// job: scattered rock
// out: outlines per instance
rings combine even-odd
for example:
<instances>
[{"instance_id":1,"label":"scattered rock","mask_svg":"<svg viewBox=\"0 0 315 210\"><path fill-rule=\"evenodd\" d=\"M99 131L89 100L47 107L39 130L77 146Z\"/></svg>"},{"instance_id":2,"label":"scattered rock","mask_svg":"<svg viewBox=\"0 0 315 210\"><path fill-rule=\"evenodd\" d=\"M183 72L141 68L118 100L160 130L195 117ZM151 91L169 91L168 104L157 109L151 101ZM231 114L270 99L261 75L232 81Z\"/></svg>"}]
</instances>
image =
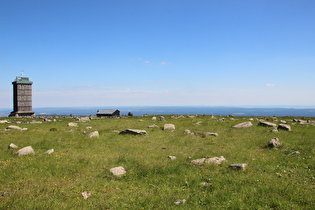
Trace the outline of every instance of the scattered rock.
<instances>
[{"instance_id":1,"label":"scattered rock","mask_svg":"<svg viewBox=\"0 0 315 210\"><path fill-rule=\"evenodd\" d=\"M301 154L300 153L299 151L294 151L296 152L293 152L289 154L288 155L288 156L297 154Z\"/></svg>"},{"instance_id":2,"label":"scattered rock","mask_svg":"<svg viewBox=\"0 0 315 210\"><path fill-rule=\"evenodd\" d=\"M177 158L174 156L168 156L169 159L174 160Z\"/></svg>"},{"instance_id":3,"label":"scattered rock","mask_svg":"<svg viewBox=\"0 0 315 210\"><path fill-rule=\"evenodd\" d=\"M85 200L89 198L91 195L92 194L88 191L84 191L86 192L82 192L82 195Z\"/></svg>"},{"instance_id":4,"label":"scattered rock","mask_svg":"<svg viewBox=\"0 0 315 210\"><path fill-rule=\"evenodd\" d=\"M242 122L244 123L240 123L232 127L237 128L242 128L251 127L253 124L250 122Z\"/></svg>"},{"instance_id":5,"label":"scattered rock","mask_svg":"<svg viewBox=\"0 0 315 210\"><path fill-rule=\"evenodd\" d=\"M184 200L177 200L174 202L176 205L180 205L186 203L186 199L182 199Z\"/></svg>"},{"instance_id":6,"label":"scattered rock","mask_svg":"<svg viewBox=\"0 0 315 210\"><path fill-rule=\"evenodd\" d=\"M7 130L23 130L21 127L13 125L9 125L6 129Z\"/></svg>"},{"instance_id":7,"label":"scattered rock","mask_svg":"<svg viewBox=\"0 0 315 210\"><path fill-rule=\"evenodd\" d=\"M147 127L149 128L160 128L156 125L154 124L149 126Z\"/></svg>"},{"instance_id":8,"label":"scattered rock","mask_svg":"<svg viewBox=\"0 0 315 210\"><path fill-rule=\"evenodd\" d=\"M284 124L288 123L286 121L282 120L280 120L280 123Z\"/></svg>"},{"instance_id":9,"label":"scattered rock","mask_svg":"<svg viewBox=\"0 0 315 210\"><path fill-rule=\"evenodd\" d=\"M277 124L269 122L263 121L259 121L258 125L263 126L272 127L276 127L277 125Z\"/></svg>"},{"instance_id":10,"label":"scattered rock","mask_svg":"<svg viewBox=\"0 0 315 210\"><path fill-rule=\"evenodd\" d=\"M204 122L202 121L198 121L200 122L195 123L195 125L199 125Z\"/></svg>"},{"instance_id":11,"label":"scattered rock","mask_svg":"<svg viewBox=\"0 0 315 210\"><path fill-rule=\"evenodd\" d=\"M78 117L77 116L76 121L83 122L89 122L90 120L90 118L88 117Z\"/></svg>"},{"instance_id":12,"label":"scattered rock","mask_svg":"<svg viewBox=\"0 0 315 210\"><path fill-rule=\"evenodd\" d=\"M18 146L12 143L8 146L8 149L17 149L18 147Z\"/></svg>"},{"instance_id":13,"label":"scattered rock","mask_svg":"<svg viewBox=\"0 0 315 210\"><path fill-rule=\"evenodd\" d=\"M290 125L284 124L279 124L278 129L281 130L291 131L291 129Z\"/></svg>"},{"instance_id":14,"label":"scattered rock","mask_svg":"<svg viewBox=\"0 0 315 210\"><path fill-rule=\"evenodd\" d=\"M31 146L26 146L28 147L25 147L17 151L16 154L18 154L18 156L27 155L31 154L35 154L35 152Z\"/></svg>"},{"instance_id":15,"label":"scattered rock","mask_svg":"<svg viewBox=\"0 0 315 210\"><path fill-rule=\"evenodd\" d=\"M254 119L252 118L248 119L251 121L254 121Z\"/></svg>"},{"instance_id":16,"label":"scattered rock","mask_svg":"<svg viewBox=\"0 0 315 210\"><path fill-rule=\"evenodd\" d=\"M117 130L113 130L111 132L115 133L119 133L121 132Z\"/></svg>"},{"instance_id":17,"label":"scattered rock","mask_svg":"<svg viewBox=\"0 0 315 210\"><path fill-rule=\"evenodd\" d=\"M195 165L203 165L206 159L207 158L202 158L200 159L192 160L191 163Z\"/></svg>"},{"instance_id":18,"label":"scattered rock","mask_svg":"<svg viewBox=\"0 0 315 210\"><path fill-rule=\"evenodd\" d=\"M0 192L1 196L7 196L11 194L8 192L2 191Z\"/></svg>"},{"instance_id":19,"label":"scattered rock","mask_svg":"<svg viewBox=\"0 0 315 210\"><path fill-rule=\"evenodd\" d=\"M205 162L207 164L214 164L219 165L223 162L227 160L222 156L219 157L215 157L206 159Z\"/></svg>"},{"instance_id":20,"label":"scattered rock","mask_svg":"<svg viewBox=\"0 0 315 210\"><path fill-rule=\"evenodd\" d=\"M121 176L125 174L126 172L126 170L121 166L113 168L112 167L109 171L114 175L117 176Z\"/></svg>"},{"instance_id":21,"label":"scattered rock","mask_svg":"<svg viewBox=\"0 0 315 210\"><path fill-rule=\"evenodd\" d=\"M91 130L93 128L89 126L84 129L88 130Z\"/></svg>"},{"instance_id":22,"label":"scattered rock","mask_svg":"<svg viewBox=\"0 0 315 210\"><path fill-rule=\"evenodd\" d=\"M40 121L36 121L34 120L29 123L31 124L42 124L44 122Z\"/></svg>"},{"instance_id":23,"label":"scattered rock","mask_svg":"<svg viewBox=\"0 0 315 210\"><path fill-rule=\"evenodd\" d=\"M219 157L205 158L204 158L193 160L192 159L191 163L197 165L210 164L214 164L219 165L223 162L227 160L222 156Z\"/></svg>"},{"instance_id":24,"label":"scattered rock","mask_svg":"<svg viewBox=\"0 0 315 210\"><path fill-rule=\"evenodd\" d=\"M219 121L225 121L225 118L220 118Z\"/></svg>"},{"instance_id":25,"label":"scattered rock","mask_svg":"<svg viewBox=\"0 0 315 210\"><path fill-rule=\"evenodd\" d=\"M184 131L187 135L188 134L193 135L194 133L187 129Z\"/></svg>"},{"instance_id":26,"label":"scattered rock","mask_svg":"<svg viewBox=\"0 0 315 210\"><path fill-rule=\"evenodd\" d=\"M72 127L77 127L79 125L76 123L71 122L67 124L69 125L67 126Z\"/></svg>"},{"instance_id":27,"label":"scattered rock","mask_svg":"<svg viewBox=\"0 0 315 210\"><path fill-rule=\"evenodd\" d=\"M54 149L49 149L51 150L48 150L42 154L50 154L54 153Z\"/></svg>"},{"instance_id":28,"label":"scattered rock","mask_svg":"<svg viewBox=\"0 0 315 210\"><path fill-rule=\"evenodd\" d=\"M164 130L175 130L175 125L173 124L165 124L164 126Z\"/></svg>"},{"instance_id":29,"label":"scattered rock","mask_svg":"<svg viewBox=\"0 0 315 210\"><path fill-rule=\"evenodd\" d=\"M271 132L278 132L278 129L277 128L273 128L275 129L271 130Z\"/></svg>"},{"instance_id":30,"label":"scattered rock","mask_svg":"<svg viewBox=\"0 0 315 210\"><path fill-rule=\"evenodd\" d=\"M276 148L282 145L282 144L279 139L275 137L276 138L273 138L269 141L267 145L269 146L267 147Z\"/></svg>"},{"instance_id":31,"label":"scattered rock","mask_svg":"<svg viewBox=\"0 0 315 210\"><path fill-rule=\"evenodd\" d=\"M145 135L148 133L144 130L134 129L128 129L123 131L122 131L118 134L125 134L140 135Z\"/></svg>"},{"instance_id":32,"label":"scattered rock","mask_svg":"<svg viewBox=\"0 0 315 210\"><path fill-rule=\"evenodd\" d=\"M88 134L89 139L90 138L98 138L99 136L99 132L97 131L95 131Z\"/></svg>"},{"instance_id":33,"label":"scattered rock","mask_svg":"<svg viewBox=\"0 0 315 210\"><path fill-rule=\"evenodd\" d=\"M248 164L246 163L242 163L240 164L233 164L229 165L229 168L241 170L245 170L247 168Z\"/></svg>"},{"instance_id":34,"label":"scattered rock","mask_svg":"<svg viewBox=\"0 0 315 210\"><path fill-rule=\"evenodd\" d=\"M208 136L213 136L217 137L219 135L216 133L206 132L205 135Z\"/></svg>"},{"instance_id":35,"label":"scattered rock","mask_svg":"<svg viewBox=\"0 0 315 210\"><path fill-rule=\"evenodd\" d=\"M10 123L7 121L7 120L0 120L0 124Z\"/></svg>"},{"instance_id":36,"label":"scattered rock","mask_svg":"<svg viewBox=\"0 0 315 210\"><path fill-rule=\"evenodd\" d=\"M201 182L200 185L202 186L206 186L204 187L208 186L211 186L213 184L206 182Z\"/></svg>"},{"instance_id":37,"label":"scattered rock","mask_svg":"<svg viewBox=\"0 0 315 210\"><path fill-rule=\"evenodd\" d=\"M154 120L154 121L158 119L154 116L150 119L153 120Z\"/></svg>"},{"instance_id":38,"label":"scattered rock","mask_svg":"<svg viewBox=\"0 0 315 210\"><path fill-rule=\"evenodd\" d=\"M164 117L162 116L160 116L159 119L159 121L166 121Z\"/></svg>"}]
</instances>

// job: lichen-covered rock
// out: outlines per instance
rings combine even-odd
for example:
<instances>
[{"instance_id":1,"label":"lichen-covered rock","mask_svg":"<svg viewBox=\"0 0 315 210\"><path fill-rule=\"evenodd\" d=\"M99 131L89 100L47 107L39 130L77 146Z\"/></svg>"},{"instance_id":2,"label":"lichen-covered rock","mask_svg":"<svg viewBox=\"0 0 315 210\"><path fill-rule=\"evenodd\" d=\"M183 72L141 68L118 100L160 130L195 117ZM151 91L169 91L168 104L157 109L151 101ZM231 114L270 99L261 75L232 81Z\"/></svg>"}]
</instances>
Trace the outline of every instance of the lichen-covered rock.
<instances>
[{"instance_id":1,"label":"lichen-covered rock","mask_svg":"<svg viewBox=\"0 0 315 210\"><path fill-rule=\"evenodd\" d=\"M8 146L8 149L17 149L18 147L18 146L12 143Z\"/></svg>"},{"instance_id":2,"label":"lichen-covered rock","mask_svg":"<svg viewBox=\"0 0 315 210\"><path fill-rule=\"evenodd\" d=\"M51 150L48 150L42 154L50 154L54 153L54 149L49 149Z\"/></svg>"},{"instance_id":3,"label":"lichen-covered rock","mask_svg":"<svg viewBox=\"0 0 315 210\"><path fill-rule=\"evenodd\" d=\"M249 121L250 122L245 122L237 124L238 125L232 126L235 128L242 128L251 127L253 124Z\"/></svg>"},{"instance_id":4,"label":"lichen-covered rock","mask_svg":"<svg viewBox=\"0 0 315 210\"><path fill-rule=\"evenodd\" d=\"M71 122L67 124L69 125L67 126L72 127L77 127L79 125L76 123Z\"/></svg>"},{"instance_id":5,"label":"lichen-covered rock","mask_svg":"<svg viewBox=\"0 0 315 210\"><path fill-rule=\"evenodd\" d=\"M223 162L227 160L222 156L218 157L215 157L209 158L204 161L204 163L209 164L214 164L219 165Z\"/></svg>"},{"instance_id":6,"label":"lichen-covered rock","mask_svg":"<svg viewBox=\"0 0 315 210\"><path fill-rule=\"evenodd\" d=\"M193 160L192 159L191 163L197 165L210 164L214 164L219 165L223 162L227 160L222 156L219 157L205 158L204 158Z\"/></svg>"},{"instance_id":7,"label":"lichen-covered rock","mask_svg":"<svg viewBox=\"0 0 315 210\"><path fill-rule=\"evenodd\" d=\"M98 138L99 136L99 132L97 131L95 131L88 134L89 139L90 138Z\"/></svg>"},{"instance_id":8,"label":"lichen-covered rock","mask_svg":"<svg viewBox=\"0 0 315 210\"><path fill-rule=\"evenodd\" d=\"M173 124L165 124L164 126L164 130L175 130L175 125Z\"/></svg>"},{"instance_id":9,"label":"lichen-covered rock","mask_svg":"<svg viewBox=\"0 0 315 210\"><path fill-rule=\"evenodd\" d=\"M275 137L276 138L273 138L269 141L267 145L269 146L267 147L276 148L282 145L282 144L279 139Z\"/></svg>"},{"instance_id":10,"label":"lichen-covered rock","mask_svg":"<svg viewBox=\"0 0 315 210\"><path fill-rule=\"evenodd\" d=\"M21 149L16 152L17 155L20 156L26 155L35 154L35 152L31 146L26 146L28 147L25 147Z\"/></svg>"},{"instance_id":11,"label":"lichen-covered rock","mask_svg":"<svg viewBox=\"0 0 315 210\"><path fill-rule=\"evenodd\" d=\"M259 121L258 125L262 126L271 127L276 127L277 125L277 124L269 122L261 121Z\"/></svg>"},{"instance_id":12,"label":"lichen-covered rock","mask_svg":"<svg viewBox=\"0 0 315 210\"><path fill-rule=\"evenodd\" d=\"M278 130L282 130L291 131L291 129L290 125L284 124L279 124L278 129Z\"/></svg>"},{"instance_id":13,"label":"lichen-covered rock","mask_svg":"<svg viewBox=\"0 0 315 210\"><path fill-rule=\"evenodd\" d=\"M121 166L113 168L112 168L109 170L113 175L118 176L124 176L122 175L126 174L126 170Z\"/></svg>"},{"instance_id":14,"label":"lichen-covered rock","mask_svg":"<svg viewBox=\"0 0 315 210\"><path fill-rule=\"evenodd\" d=\"M10 125L5 129L10 130L23 130L21 127L13 125Z\"/></svg>"}]
</instances>

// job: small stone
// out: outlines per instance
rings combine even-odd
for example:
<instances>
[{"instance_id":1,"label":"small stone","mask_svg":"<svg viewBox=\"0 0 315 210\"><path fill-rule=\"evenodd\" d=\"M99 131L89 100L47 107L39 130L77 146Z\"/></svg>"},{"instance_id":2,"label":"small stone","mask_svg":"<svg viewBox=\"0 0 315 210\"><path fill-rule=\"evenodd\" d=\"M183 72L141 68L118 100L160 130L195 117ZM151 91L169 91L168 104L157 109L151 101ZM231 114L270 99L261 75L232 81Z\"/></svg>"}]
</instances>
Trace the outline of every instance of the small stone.
<instances>
[{"instance_id":1,"label":"small stone","mask_svg":"<svg viewBox=\"0 0 315 210\"><path fill-rule=\"evenodd\" d=\"M0 124L10 123L7 121L7 120L0 120Z\"/></svg>"},{"instance_id":2,"label":"small stone","mask_svg":"<svg viewBox=\"0 0 315 210\"><path fill-rule=\"evenodd\" d=\"M160 128L156 125L154 124L147 127L151 128Z\"/></svg>"},{"instance_id":3,"label":"small stone","mask_svg":"<svg viewBox=\"0 0 315 210\"><path fill-rule=\"evenodd\" d=\"M123 131L122 131L118 134L125 134L140 135L145 135L148 133L144 130L134 129L128 129Z\"/></svg>"},{"instance_id":4,"label":"small stone","mask_svg":"<svg viewBox=\"0 0 315 210\"><path fill-rule=\"evenodd\" d=\"M86 192L82 192L82 195L85 200L89 198L91 195L92 194L88 191L84 191Z\"/></svg>"},{"instance_id":5,"label":"small stone","mask_svg":"<svg viewBox=\"0 0 315 210\"><path fill-rule=\"evenodd\" d=\"M8 146L8 149L17 149L18 147L18 146L12 143Z\"/></svg>"},{"instance_id":6,"label":"small stone","mask_svg":"<svg viewBox=\"0 0 315 210\"><path fill-rule=\"evenodd\" d=\"M211 186L213 184L206 182L201 182L200 185L203 186Z\"/></svg>"},{"instance_id":7,"label":"small stone","mask_svg":"<svg viewBox=\"0 0 315 210\"><path fill-rule=\"evenodd\" d=\"M242 122L244 123L240 123L232 127L237 128L242 128L251 127L253 124L250 122Z\"/></svg>"},{"instance_id":8,"label":"small stone","mask_svg":"<svg viewBox=\"0 0 315 210\"><path fill-rule=\"evenodd\" d=\"M290 155L300 154L300 152L298 151L294 151L296 152L293 152L287 155L291 156Z\"/></svg>"},{"instance_id":9,"label":"small stone","mask_svg":"<svg viewBox=\"0 0 315 210\"><path fill-rule=\"evenodd\" d=\"M164 130L175 130L175 125L173 124L165 124L164 126Z\"/></svg>"},{"instance_id":10,"label":"small stone","mask_svg":"<svg viewBox=\"0 0 315 210\"><path fill-rule=\"evenodd\" d=\"M174 156L168 156L169 159L174 160L177 158Z\"/></svg>"},{"instance_id":11,"label":"small stone","mask_svg":"<svg viewBox=\"0 0 315 210\"><path fill-rule=\"evenodd\" d=\"M162 116L160 116L159 119L159 121L166 121L164 117Z\"/></svg>"},{"instance_id":12,"label":"small stone","mask_svg":"<svg viewBox=\"0 0 315 210\"><path fill-rule=\"evenodd\" d=\"M112 168L109 170L113 175L118 176L123 176L126 172L126 170L121 166L113 168Z\"/></svg>"},{"instance_id":13,"label":"small stone","mask_svg":"<svg viewBox=\"0 0 315 210\"><path fill-rule=\"evenodd\" d=\"M219 134L215 133L206 132L205 135L209 136L213 136L217 137L218 135Z\"/></svg>"},{"instance_id":14,"label":"small stone","mask_svg":"<svg viewBox=\"0 0 315 210\"><path fill-rule=\"evenodd\" d=\"M35 152L31 146L26 146L28 147L25 147L21 149L16 152L18 155L19 156L33 154L35 154Z\"/></svg>"},{"instance_id":15,"label":"small stone","mask_svg":"<svg viewBox=\"0 0 315 210\"><path fill-rule=\"evenodd\" d=\"M49 149L51 150L48 150L42 154L50 154L54 153L54 149Z\"/></svg>"},{"instance_id":16,"label":"small stone","mask_svg":"<svg viewBox=\"0 0 315 210\"><path fill-rule=\"evenodd\" d=\"M184 200L177 200L174 202L177 206L178 205L186 203L186 199L182 199Z\"/></svg>"},{"instance_id":17,"label":"small stone","mask_svg":"<svg viewBox=\"0 0 315 210\"><path fill-rule=\"evenodd\" d=\"M11 193L8 192L2 191L0 192L1 196L7 196Z\"/></svg>"},{"instance_id":18,"label":"small stone","mask_svg":"<svg viewBox=\"0 0 315 210\"><path fill-rule=\"evenodd\" d=\"M88 134L89 139L90 138L99 138L99 132L97 131L95 131Z\"/></svg>"},{"instance_id":19,"label":"small stone","mask_svg":"<svg viewBox=\"0 0 315 210\"><path fill-rule=\"evenodd\" d=\"M268 147L275 148L276 148L282 145L282 144L279 139L275 137L276 138L272 138L268 143Z\"/></svg>"},{"instance_id":20,"label":"small stone","mask_svg":"<svg viewBox=\"0 0 315 210\"><path fill-rule=\"evenodd\" d=\"M235 169L244 170L247 168L248 164L247 163L243 163L241 164L233 164L229 165L229 168Z\"/></svg>"},{"instance_id":21,"label":"small stone","mask_svg":"<svg viewBox=\"0 0 315 210\"><path fill-rule=\"evenodd\" d=\"M270 132L278 132L278 130L279 129L275 128Z\"/></svg>"},{"instance_id":22,"label":"small stone","mask_svg":"<svg viewBox=\"0 0 315 210\"><path fill-rule=\"evenodd\" d=\"M89 127L84 128L87 130L91 130L93 128L89 126Z\"/></svg>"},{"instance_id":23,"label":"small stone","mask_svg":"<svg viewBox=\"0 0 315 210\"><path fill-rule=\"evenodd\" d=\"M79 125L76 123L71 122L67 124L69 125L67 126L72 127L77 127Z\"/></svg>"},{"instance_id":24,"label":"small stone","mask_svg":"<svg viewBox=\"0 0 315 210\"><path fill-rule=\"evenodd\" d=\"M150 119L154 121L158 119L154 116Z\"/></svg>"},{"instance_id":25,"label":"small stone","mask_svg":"<svg viewBox=\"0 0 315 210\"><path fill-rule=\"evenodd\" d=\"M187 134L193 134L190 130L186 129L184 132Z\"/></svg>"}]
</instances>

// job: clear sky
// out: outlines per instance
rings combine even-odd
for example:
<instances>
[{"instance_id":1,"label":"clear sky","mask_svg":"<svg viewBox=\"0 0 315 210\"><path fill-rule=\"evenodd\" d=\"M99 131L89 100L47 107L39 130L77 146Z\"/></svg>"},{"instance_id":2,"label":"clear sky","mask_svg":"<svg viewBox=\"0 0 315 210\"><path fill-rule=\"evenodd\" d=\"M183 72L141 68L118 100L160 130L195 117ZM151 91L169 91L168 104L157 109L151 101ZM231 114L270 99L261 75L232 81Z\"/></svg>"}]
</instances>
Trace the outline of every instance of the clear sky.
<instances>
[{"instance_id":1,"label":"clear sky","mask_svg":"<svg viewBox=\"0 0 315 210\"><path fill-rule=\"evenodd\" d=\"M235 106L244 105L268 105L272 106L285 105L315 105L315 0L309 0L26 0L0 0L0 108L12 108L12 81L24 71L24 76L30 77L33 82L33 107L78 106L137 106L156 105L160 106L177 105Z\"/></svg>"}]
</instances>

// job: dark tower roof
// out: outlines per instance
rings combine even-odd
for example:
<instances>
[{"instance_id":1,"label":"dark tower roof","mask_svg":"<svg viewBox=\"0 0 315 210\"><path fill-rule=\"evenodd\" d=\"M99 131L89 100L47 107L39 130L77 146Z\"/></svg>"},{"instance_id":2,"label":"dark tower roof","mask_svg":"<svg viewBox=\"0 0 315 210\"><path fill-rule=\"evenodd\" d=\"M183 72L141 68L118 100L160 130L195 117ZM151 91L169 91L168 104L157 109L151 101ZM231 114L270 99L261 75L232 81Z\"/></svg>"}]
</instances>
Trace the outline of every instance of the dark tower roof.
<instances>
[{"instance_id":1,"label":"dark tower roof","mask_svg":"<svg viewBox=\"0 0 315 210\"><path fill-rule=\"evenodd\" d=\"M16 80L11 83L14 84L32 84L33 82L28 79L30 78L26 77L16 77Z\"/></svg>"}]
</instances>

